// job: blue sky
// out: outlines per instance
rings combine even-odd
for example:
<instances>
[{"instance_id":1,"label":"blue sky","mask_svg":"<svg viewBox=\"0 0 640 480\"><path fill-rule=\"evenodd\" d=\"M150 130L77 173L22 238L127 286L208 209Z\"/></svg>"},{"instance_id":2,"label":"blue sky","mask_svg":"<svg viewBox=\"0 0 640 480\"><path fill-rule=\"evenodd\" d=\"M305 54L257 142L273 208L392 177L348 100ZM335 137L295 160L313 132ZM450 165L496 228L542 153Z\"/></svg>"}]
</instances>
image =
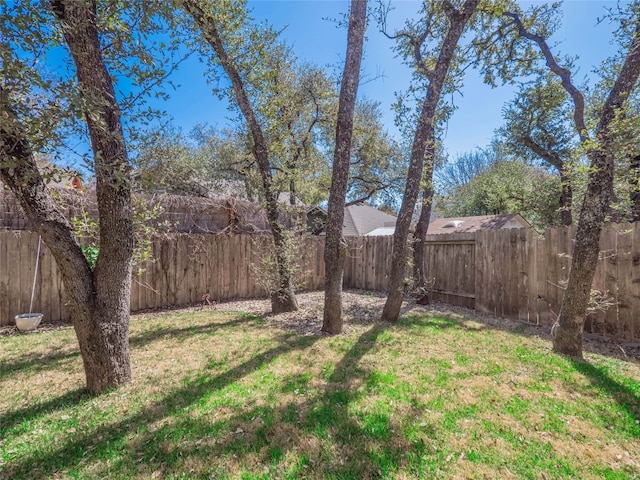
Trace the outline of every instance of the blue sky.
<instances>
[{"instance_id":1,"label":"blue sky","mask_svg":"<svg viewBox=\"0 0 640 480\"><path fill-rule=\"evenodd\" d=\"M250 2L254 18L267 20L276 28L286 27L282 37L291 45L300 59L341 71L346 45L346 30L338 27L328 19L340 17L347 9L348 1L287 1L259 0ZM508 86L493 89L483 83L479 75L468 69L463 89L453 97L458 109L448 124L444 145L452 159L459 154L488 144L495 129L501 125L501 108L513 95L513 89ZM605 6L615 6L616 2L581 0L564 2L563 8L563 25L552 40L560 43L558 52L579 56L580 78L587 74L617 48L610 43L613 26L607 23L597 24L597 18L605 13ZM394 55L391 41L377 31L376 25L372 24L368 30L363 63L363 81L358 94L380 102L388 131L395 133L391 104L395 101L394 92L404 90L409 84L410 72ZM180 67L173 80L182 86L171 93L170 100L161 105L174 119L174 123L187 131L196 124L205 122L222 128L229 124L227 106L213 95L203 76L203 65L192 57ZM396 2L391 21L400 22L417 11L420 3L413 1ZM522 2L524 6L532 2Z\"/></svg>"}]
</instances>

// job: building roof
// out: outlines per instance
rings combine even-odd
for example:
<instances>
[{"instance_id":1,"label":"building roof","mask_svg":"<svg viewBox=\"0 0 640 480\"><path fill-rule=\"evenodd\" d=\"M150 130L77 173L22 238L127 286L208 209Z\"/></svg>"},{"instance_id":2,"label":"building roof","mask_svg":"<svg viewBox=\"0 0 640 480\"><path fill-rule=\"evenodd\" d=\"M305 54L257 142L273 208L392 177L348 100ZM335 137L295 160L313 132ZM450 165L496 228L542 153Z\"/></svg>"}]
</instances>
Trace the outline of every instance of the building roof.
<instances>
[{"instance_id":1,"label":"building roof","mask_svg":"<svg viewBox=\"0 0 640 480\"><path fill-rule=\"evenodd\" d=\"M483 230L494 230L506 228L533 228L523 217L518 214L500 214L498 215L472 216L468 217L442 218L437 219L430 224L428 228L428 234L444 234L466 232L473 232Z\"/></svg>"},{"instance_id":2,"label":"building roof","mask_svg":"<svg viewBox=\"0 0 640 480\"><path fill-rule=\"evenodd\" d=\"M348 236L359 236L366 235L370 232L380 227L394 227L396 223L397 218L363 203L359 203L345 207L345 213L343 231L343 235Z\"/></svg>"},{"instance_id":3,"label":"building roof","mask_svg":"<svg viewBox=\"0 0 640 480\"><path fill-rule=\"evenodd\" d=\"M366 236L389 236L394 234L395 232L395 226L391 227L379 227L370 232L367 233Z\"/></svg>"}]
</instances>

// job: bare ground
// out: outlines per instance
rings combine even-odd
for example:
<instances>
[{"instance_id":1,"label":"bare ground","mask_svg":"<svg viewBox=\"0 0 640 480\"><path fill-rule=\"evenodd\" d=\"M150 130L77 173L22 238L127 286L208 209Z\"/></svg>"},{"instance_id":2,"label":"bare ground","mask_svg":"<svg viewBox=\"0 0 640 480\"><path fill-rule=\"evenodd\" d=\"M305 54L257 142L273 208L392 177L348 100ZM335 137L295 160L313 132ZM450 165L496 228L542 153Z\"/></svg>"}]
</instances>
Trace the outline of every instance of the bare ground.
<instances>
[{"instance_id":1,"label":"bare ground","mask_svg":"<svg viewBox=\"0 0 640 480\"><path fill-rule=\"evenodd\" d=\"M274 315L270 311L270 301L266 299L253 299L224 302L212 307L224 311L239 311L249 313L263 318L270 324L283 330L302 335L324 335L321 331L323 313L324 291L298 293L299 311ZM425 306L416 304L411 298L403 303L402 315L427 313L436 316L443 316L456 319L477 321L488 328L515 331L524 336L536 337L551 343L550 327L532 324L522 321L491 316L461 307L435 303ZM343 292L344 328L345 333L365 328L379 321L386 297L384 293L350 290ZM640 362L640 343L617 342L601 336L586 333L584 337L584 351L592 353L596 353L625 360ZM177 311L185 311L194 310L192 306L179 309L143 312L132 315L133 320L151 315L171 314ZM62 328L69 328L69 324L55 324L43 322L36 332L44 332ZM0 327L0 337L19 333L14 326ZM201 309L199 304L195 310Z\"/></svg>"}]
</instances>

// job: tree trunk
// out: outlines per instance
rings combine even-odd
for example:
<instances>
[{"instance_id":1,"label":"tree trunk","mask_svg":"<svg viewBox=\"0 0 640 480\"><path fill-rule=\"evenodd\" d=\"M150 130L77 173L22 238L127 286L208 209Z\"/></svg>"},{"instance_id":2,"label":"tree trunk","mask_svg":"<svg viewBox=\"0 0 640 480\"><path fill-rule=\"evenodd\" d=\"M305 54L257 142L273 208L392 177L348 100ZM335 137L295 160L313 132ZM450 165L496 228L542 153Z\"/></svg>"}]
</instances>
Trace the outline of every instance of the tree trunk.
<instances>
[{"instance_id":1,"label":"tree trunk","mask_svg":"<svg viewBox=\"0 0 640 480\"><path fill-rule=\"evenodd\" d=\"M610 160L602 149L590 152L591 164L598 167L589 177L589 182L579 220L578 229L576 234L568 283L564 295L558 320L559 327L554 330L553 349L571 357L582 357L582 341L585 316L590 297L591 287L597 263L599 252L599 240L602 227L610 202L610 194L613 184L613 171L612 164L606 165Z\"/></svg>"},{"instance_id":2,"label":"tree trunk","mask_svg":"<svg viewBox=\"0 0 640 480\"><path fill-rule=\"evenodd\" d=\"M100 216L100 251L96 269L92 271L78 243L73 229L54 201L39 172L27 139L20 127L19 120L14 115L11 122L4 122L0 132L2 156L9 160L6 165L0 165L0 176L17 197L25 213L52 253L61 272L69 301L68 308L81 351L88 390L95 394L128 382L131 378L128 337L129 307L133 240L127 156L111 79L102 60L96 26L95 5L86 2L56 1L51 3L52 9L61 23L65 38L75 62L80 92L85 104L85 112L90 134L98 183L98 205ZM12 115L7 95L2 95L3 110Z\"/></svg>"},{"instance_id":3,"label":"tree trunk","mask_svg":"<svg viewBox=\"0 0 640 480\"><path fill-rule=\"evenodd\" d=\"M74 324L83 355L88 388L95 393L130 381L130 369L128 336L133 245L133 231L130 171L118 105L111 77L102 58L98 34L95 2L70 0L62 1L54 0L51 5L62 26L65 39L75 63L79 88L85 104L85 114L95 161L96 189L99 218L99 253L93 273L94 296L89 308L78 309Z\"/></svg>"},{"instance_id":4,"label":"tree trunk","mask_svg":"<svg viewBox=\"0 0 640 480\"><path fill-rule=\"evenodd\" d=\"M561 78L563 87L572 97L574 104L574 123L582 144L590 161L590 170L587 187L577 229L567 287L564 294L557 323L553 330L553 346L555 351L569 356L581 358L584 323L599 252L599 238L606 215L609 211L613 194L615 120L623 111L622 107L630 92L634 90L640 74L640 16L636 13L632 21L634 27L633 40L619 74L605 102L597 128L595 141L590 140L584 117L584 96L572 82L570 70L559 66L544 37L530 32L523 25L517 13L505 12L506 16L513 19L520 35L536 43L540 49L550 70Z\"/></svg>"},{"instance_id":5,"label":"tree trunk","mask_svg":"<svg viewBox=\"0 0 640 480\"><path fill-rule=\"evenodd\" d=\"M436 111L442 89L459 39L465 28L467 22L477 7L479 0L466 0L460 11L451 8L447 13L450 22L449 29L441 47L436 64L431 74L428 90L420 114L412 146L410 161L404 195L393 237L393 245L388 290L388 296L383 309L382 321L397 322L404 296L404 289L406 269L408 254L408 244L407 240L411 221L422 179L425 155L428 149L433 149L433 141L436 122ZM434 162L432 157L427 162Z\"/></svg>"},{"instance_id":6,"label":"tree trunk","mask_svg":"<svg viewBox=\"0 0 640 480\"><path fill-rule=\"evenodd\" d=\"M87 389L96 394L128 382L130 378L128 331L129 306L127 303L125 314L120 310L115 310L100 301L104 298L96 294L95 277L76 239L74 231L53 200L39 174L31 152L22 148L10 152L11 157L20 164L20 168L9 174L6 168L0 168L0 178L13 191L36 232L40 234L53 255L60 270L69 302L67 306L79 344L84 366ZM27 146L23 141L21 147Z\"/></svg>"},{"instance_id":7,"label":"tree trunk","mask_svg":"<svg viewBox=\"0 0 640 480\"><path fill-rule=\"evenodd\" d=\"M429 282L425 268L425 245L432 208L433 194L432 180L433 174L433 163L434 151L428 151L426 158L426 162L423 181L425 185L423 189L422 208L421 212L414 235L413 255L414 269L413 277L416 300L418 304L426 305L429 304L428 286Z\"/></svg>"},{"instance_id":8,"label":"tree trunk","mask_svg":"<svg viewBox=\"0 0 640 480\"><path fill-rule=\"evenodd\" d=\"M599 239L603 224L612 198L614 170L614 144L615 134L613 124L622 111L624 101L634 89L640 75L640 17L636 17L634 39L621 70L603 108L596 134L596 141L588 145L587 154L590 160L591 166L587 188L577 230L567 288L564 295L556 328L554 332L553 347L555 351L569 356L581 358L584 323L599 252Z\"/></svg>"},{"instance_id":9,"label":"tree trunk","mask_svg":"<svg viewBox=\"0 0 640 480\"><path fill-rule=\"evenodd\" d=\"M192 16L207 42L211 45L231 82L236 101L248 125L253 142L253 155L257 162L261 176L264 194L267 220L272 233L276 255L276 265L278 276L278 289L271 294L272 312L279 313L298 310L298 305L293 286L293 276L292 267L288 259L287 251L289 246L279 219L279 212L278 203L273 186L273 181L269 159L267 143L255 112L252 107L241 76L233 61L228 55L215 20L203 10L198 0L183 0L182 5L186 12Z\"/></svg>"},{"instance_id":10,"label":"tree trunk","mask_svg":"<svg viewBox=\"0 0 640 480\"><path fill-rule=\"evenodd\" d=\"M255 148L256 157L260 156L262 160L258 161L262 177L265 196L265 201L267 220L272 233L276 257L276 265L278 276L278 289L271 294L271 305L273 313L281 313L295 311L299 308L293 285L293 274L288 252L291 247L284 233L283 226L279 218L279 211L278 202L272 187L272 179L268 161L266 154L266 143L264 143L264 150Z\"/></svg>"},{"instance_id":11,"label":"tree trunk","mask_svg":"<svg viewBox=\"0 0 640 480\"><path fill-rule=\"evenodd\" d=\"M332 334L341 333L343 324L342 313L342 289L344 265L347 245L342 233L344 221L345 202L349 173L354 112L360 74L360 69L366 24L367 0L352 0L351 4L346 57L341 86L336 131L336 144L334 152L332 178L327 217L324 260L325 260L325 298L322 331Z\"/></svg>"},{"instance_id":12,"label":"tree trunk","mask_svg":"<svg viewBox=\"0 0 640 480\"><path fill-rule=\"evenodd\" d=\"M630 182L630 199L631 203L630 220L632 222L636 222L640 221L640 154L631 159L630 164L629 180Z\"/></svg>"}]
</instances>

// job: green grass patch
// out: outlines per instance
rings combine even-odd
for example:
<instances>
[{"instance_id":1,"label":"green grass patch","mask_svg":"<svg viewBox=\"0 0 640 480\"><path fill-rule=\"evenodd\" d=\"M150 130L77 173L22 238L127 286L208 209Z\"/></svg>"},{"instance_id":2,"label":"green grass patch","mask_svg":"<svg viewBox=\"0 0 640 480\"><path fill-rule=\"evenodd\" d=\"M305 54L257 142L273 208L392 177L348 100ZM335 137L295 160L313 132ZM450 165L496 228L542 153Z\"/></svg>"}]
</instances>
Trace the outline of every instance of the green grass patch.
<instances>
[{"instance_id":1,"label":"green grass patch","mask_svg":"<svg viewBox=\"0 0 640 480\"><path fill-rule=\"evenodd\" d=\"M206 311L166 313L134 318L131 324L132 384L94 398L85 393L82 365L72 329L0 338L0 479L72 478L77 479L109 478L324 479L469 478L640 479L640 365L591 354L585 362L572 361L554 354L547 343L514 330L487 328L478 319L411 315L395 325L351 326L348 334L332 337L294 335L271 327L267 321L247 314Z\"/></svg>"}]
</instances>

